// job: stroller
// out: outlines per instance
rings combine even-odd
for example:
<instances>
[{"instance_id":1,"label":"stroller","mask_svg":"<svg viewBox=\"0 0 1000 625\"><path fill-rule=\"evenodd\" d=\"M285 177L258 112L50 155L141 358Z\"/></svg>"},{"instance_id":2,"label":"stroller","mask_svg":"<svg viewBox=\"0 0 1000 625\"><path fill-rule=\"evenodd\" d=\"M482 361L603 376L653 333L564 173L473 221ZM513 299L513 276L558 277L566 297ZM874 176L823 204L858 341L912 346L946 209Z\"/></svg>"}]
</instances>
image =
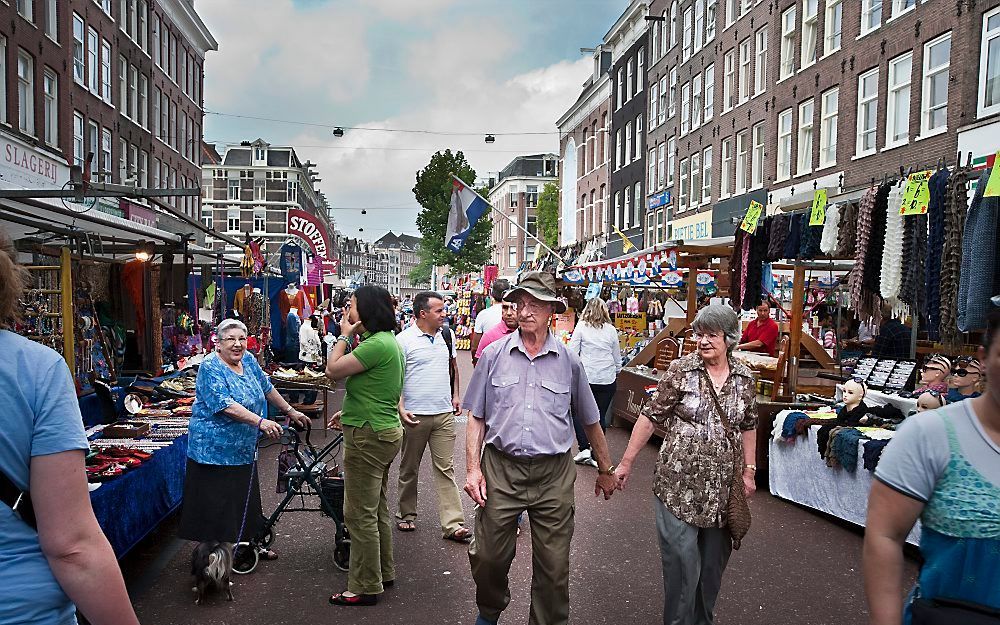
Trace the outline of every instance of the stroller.
<instances>
[{"instance_id":1,"label":"stroller","mask_svg":"<svg viewBox=\"0 0 1000 625\"><path fill-rule=\"evenodd\" d=\"M278 456L278 492L284 492L285 496L257 534L247 542L240 542L234 547L233 572L239 574L253 573L259 562L259 551L269 548L275 540L274 528L284 512L320 512L333 520L336 527L333 562L340 570L347 571L350 557L350 540L344 522L343 506L344 500L344 479L335 460L343 443L343 434L338 432L333 440L318 450L310 441L310 429L306 429L304 439L297 430L285 427L279 443L287 448ZM317 497L319 507L307 507L306 497L312 498ZM289 507L297 499L295 507Z\"/></svg>"}]
</instances>

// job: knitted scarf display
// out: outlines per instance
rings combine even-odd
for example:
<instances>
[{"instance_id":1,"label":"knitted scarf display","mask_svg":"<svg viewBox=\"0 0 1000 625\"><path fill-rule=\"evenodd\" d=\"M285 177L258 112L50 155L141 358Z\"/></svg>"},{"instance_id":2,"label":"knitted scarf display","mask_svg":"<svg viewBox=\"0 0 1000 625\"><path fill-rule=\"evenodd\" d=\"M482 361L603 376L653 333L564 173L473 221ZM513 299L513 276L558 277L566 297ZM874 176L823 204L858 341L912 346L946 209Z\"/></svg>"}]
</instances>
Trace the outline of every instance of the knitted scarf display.
<instances>
[{"instance_id":1,"label":"knitted scarf display","mask_svg":"<svg viewBox=\"0 0 1000 625\"><path fill-rule=\"evenodd\" d=\"M878 187L872 187L865 194L859 203L856 235L855 256L855 265L848 279L850 303L850 308L858 312L860 318L862 298L862 285L866 259L872 231L872 214L875 207L875 199L878 191Z\"/></svg>"},{"instance_id":2,"label":"knitted scarf display","mask_svg":"<svg viewBox=\"0 0 1000 625\"><path fill-rule=\"evenodd\" d=\"M814 226L809 225L809 214L802 214L800 243L797 258L804 260L810 260L815 258L820 252L820 243L823 229L822 225Z\"/></svg>"},{"instance_id":3,"label":"knitted scarf display","mask_svg":"<svg viewBox=\"0 0 1000 625\"><path fill-rule=\"evenodd\" d=\"M839 231L840 213L841 204L834 204L827 209L825 221L820 242L820 251L826 255L834 255L836 251Z\"/></svg>"},{"instance_id":4,"label":"knitted scarf display","mask_svg":"<svg viewBox=\"0 0 1000 625\"><path fill-rule=\"evenodd\" d=\"M858 221L859 209L859 203L849 203L841 210L840 222L841 226L837 236L836 257L846 259L855 257L856 245L856 230Z\"/></svg>"},{"instance_id":5,"label":"knitted scarf display","mask_svg":"<svg viewBox=\"0 0 1000 625\"><path fill-rule=\"evenodd\" d=\"M914 311L922 313L926 308L926 302L922 299L924 295L924 278L926 270L927 238L927 215L913 215L904 218L904 226L902 260L903 273L899 296L899 300Z\"/></svg>"},{"instance_id":6,"label":"knitted scarf display","mask_svg":"<svg viewBox=\"0 0 1000 625\"><path fill-rule=\"evenodd\" d=\"M941 296L940 288L942 251L944 242L944 225L945 203L949 179L951 172L946 168L934 174L929 181L930 200L927 214L928 228L926 251L926 279L924 296L918 304L921 311L926 314L926 327L930 339L934 341L939 339Z\"/></svg>"},{"instance_id":7,"label":"knitted scarf display","mask_svg":"<svg viewBox=\"0 0 1000 625\"><path fill-rule=\"evenodd\" d=\"M800 247L804 218L804 214L801 213L792 215L788 233L784 246L783 257L787 259L794 259L798 257Z\"/></svg>"},{"instance_id":8,"label":"knitted scarf display","mask_svg":"<svg viewBox=\"0 0 1000 625\"><path fill-rule=\"evenodd\" d=\"M752 241L752 235L746 235L743 240L741 246L740 291L740 299L741 305L746 296L747 286L749 252Z\"/></svg>"},{"instance_id":9,"label":"knitted scarf display","mask_svg":"<svg viewBox=\"0 0 1000 625\"><path fill-rule=\"evenodd\" d=\"M961 343L961 337L958 326L957 308L964 225L968 207L967 196L967 178L969 174L968 168L958 166L949 180L946 189L944 224L944 241L941 256L940 305L940 340L946 347L957 348Z\"/></svg>"},{"instance_id":10,"label":"knitted scarf display","mask_svg":"<svg viewBox=\"0 0 1000 625\"><path fill-rule=\"evenodd\" d=\"M882 259L885 243L884 234L887 218L888 195L893 185L888 183L880 186L875 197L875 204L872 211L871 232L870 239L866 255L862 285L862 294L861 307L859 311L863 318L872 318L877 325L881 323L881 307L880 288Z\"/></svg>"},{"instance_id":11,"label":"knitted scarf display","mask_svg":"<svg viewBox=\"0 0 1000 625\"><path fill-rule=\"evenodd\" d=\"M771 222L769 230L770 236L766 259L771 262L779 260L783 257L785 242L787 238L791 219L789 215L783 214L779 214L769 218Z\"/></svg>"},{"instance_id":12,"label":"knitted scarf display","mask_svg":"<svg viewBox=\"0 0 1000 625\"><path fill-rule=\"evenodd\" d=\"M961 268L958 301L958 328L964 332L986 329L986 316L991 308L990 297L995 294L994 285L997 273L996 258L997 212L1000 207L1000 199L995 197L985 198L984 193L992 169L987 169L980 175L972 204L969 210L963 234Z\"/></svg>"},{"instance_id":13,"label":"knitted scarf display","mask_svg":"<svg viewBox=\"0 0 1000 625\"><path fill-rule=\"evenodd\" d=\"M762 289L763 267L770 241L770 234L769 229L772 224L770 220L764 220L758 227L756 232L750 239L748 251L746 271L746 282L745 293L741 303L742 309L751 310L757 307L761 302Z\"/></svg>"},{"instance_id":14,"label":"knitted scarf display","mask_svg":"<svg viewBox=\"0 0 1000 625\"><path fill-rule=\"evenodd\" d=\"M880 296L890 304L896 306L902 279L903 217L899 214L902 201L904 180L898 183L892 185L887 196L886 213L886 226L884 231L883 254L881 258L881 269Z\"/></svg>"},{"instance_id":15,"label":"knitted scarf display","mask_svg":"<svg viewBox=\"0 0 1000 625\"><path fill-rule=\"evenodd\" d=\"M730 298L732 306L739 311L742 301L743 286L741 281L743 274L743 247L748 237L746 232L738 228L735 233L734 243L731 255L729 260L730 288Z\"/></svg>"}]
</instances>

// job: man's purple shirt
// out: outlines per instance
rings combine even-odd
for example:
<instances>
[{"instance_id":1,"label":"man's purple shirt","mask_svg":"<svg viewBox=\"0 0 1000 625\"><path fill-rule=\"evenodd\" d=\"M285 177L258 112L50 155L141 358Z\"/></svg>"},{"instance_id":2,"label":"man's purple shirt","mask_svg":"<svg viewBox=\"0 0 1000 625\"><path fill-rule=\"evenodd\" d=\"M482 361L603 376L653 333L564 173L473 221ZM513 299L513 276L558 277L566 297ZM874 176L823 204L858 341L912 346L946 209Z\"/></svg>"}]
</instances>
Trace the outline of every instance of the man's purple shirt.
<instances>
[{"instance_id":1,"label":"man's purple shirt","mask_svg":"<svg viewBox=\"0 0 1000 625\"><path fill-rule=\"evenodd\" d=\"M485 420L485 443L509 455L519 457L533 457L562 454L569 451L575 439L573 422L574 416L583 426L599 422L599 412L580 358L549 334L540 352L534 358L528 357L518 330L492 343L484 350L467 389L463 405L474 417Z\"/></svg>"}]
</instances>

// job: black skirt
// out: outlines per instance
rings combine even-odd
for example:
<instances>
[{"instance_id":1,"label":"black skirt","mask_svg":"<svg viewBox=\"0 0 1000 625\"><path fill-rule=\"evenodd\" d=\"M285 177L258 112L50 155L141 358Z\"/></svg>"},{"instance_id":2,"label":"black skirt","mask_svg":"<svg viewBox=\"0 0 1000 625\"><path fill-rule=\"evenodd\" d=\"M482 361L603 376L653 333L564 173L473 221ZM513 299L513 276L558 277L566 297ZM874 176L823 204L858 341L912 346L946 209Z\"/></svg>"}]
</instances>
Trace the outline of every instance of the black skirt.
<instances>
[{"instance_id":1,"label":"black skirt","mask_svg":"<svg viewBox=\"0 0 1000 625\"><path fill-rule=\"evenodd\" d=\"M251 540L262 529L265 520L262 513L261 497L256 465L249 464L232 466L200 464L188 458L180 523L178 534L180 538L200 542L216 541L236 543L238 535L243 543Z\"/></svg>"}]
</instances>

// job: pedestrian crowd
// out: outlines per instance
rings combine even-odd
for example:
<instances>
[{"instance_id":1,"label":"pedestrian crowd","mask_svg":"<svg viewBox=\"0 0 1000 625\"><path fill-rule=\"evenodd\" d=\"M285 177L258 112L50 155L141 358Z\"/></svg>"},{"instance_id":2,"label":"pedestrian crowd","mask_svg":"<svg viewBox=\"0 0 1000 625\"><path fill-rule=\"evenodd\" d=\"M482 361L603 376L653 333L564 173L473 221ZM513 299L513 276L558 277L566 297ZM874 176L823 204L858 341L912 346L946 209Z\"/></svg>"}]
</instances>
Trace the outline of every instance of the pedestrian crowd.
<instances>
[{"instance_id":1,"label":"pedestrian crowd","mask_svg":"<svg viewBox=\"0 0 1000 625\"><path fill-rule=\"evenodd\" d=\"M742 335L737 314L719 303L700 308L691 326L698 350L672 361L635 426L619 464L614 466L604 431L623 358L605 302L590 299L568 346L549 331L552 316L567 310L550 273L528 272L514 285L497 282L487 320L477 325L471 341L477 365L462 398L454 335L447 323L447 302L439 293L423 292L411 299L412 323L403 325L388 290L365 285L350 295L326 355L325 375L345 385L343 407L328 424L344 430L344 520L352 541L347 587L328 599L338 606L373 606L396 579L392 533L417 530L418 467L429 448L441 538L467 545L480 625L499 623L511 599L509 578L521 517L526 512L531 531L532 575L529 624L564 625L569 619L570 546L575 528L574 485L579 465L596 468L594 494L607 499L628 487L636 457L657 430L663 437L655 467L651 522L658 535L663 576L665 625L711 624L727 561L749 531L748 499L755 491L757 398L751 371L731 353L739 343L770 344L767 334ZM980 356L988 382L983 395L909 418L884 454L871 495L864 554L865 583L873 625L995 622L1000 600L996 554L1000 548L1000 313L994 311ZM0 597L0 623L72 623L75 607L94 625L137 623L113 554L91 511L83 467L86 442L68 371L57 353L0 328L0 410L9 424L0 440ZM265 416L268 403L299 424L308 420L279 395L246 347L246 326L231 320L218 325L216 354L201 366L192 417L181 536L198 542L229 542L259 526L262 515L254 452L258 436L279 437L283 429ZM0 324L11 325L25 277L7 243L0 245ZM917 587L903 602L903 541L919 518L923 526L923 565ZM456 417L467 411L465 483L455 477ZM395 515L388 500L389 468L400 457ZM461 501L462 490L475 502L472 524L466 524ZM33 507L7 501L8 489L30 496ZM993 621L974 621L968 614L985 615L993 610Z\"/></svg>"}]
</instances>

